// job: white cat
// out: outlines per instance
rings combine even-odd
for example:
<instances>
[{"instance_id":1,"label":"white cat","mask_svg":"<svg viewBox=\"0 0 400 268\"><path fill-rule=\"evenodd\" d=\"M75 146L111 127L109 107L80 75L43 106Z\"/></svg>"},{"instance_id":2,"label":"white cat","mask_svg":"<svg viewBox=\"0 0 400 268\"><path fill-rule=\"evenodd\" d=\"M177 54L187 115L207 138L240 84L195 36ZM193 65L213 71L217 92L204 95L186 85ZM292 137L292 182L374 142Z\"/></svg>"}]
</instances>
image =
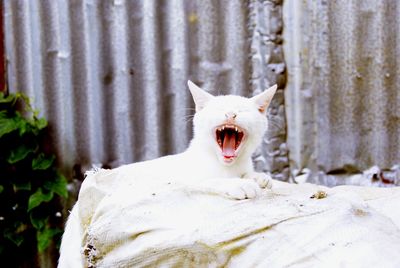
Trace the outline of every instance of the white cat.
<instances>
[{"instance_id":1,"label":"white cat","mask_svg":"<svg viewBox=\"0 0 400 268\"><path fill-rule=\"evenodd\" d=\"M263 188L271 188L271 178L263 173L258 173L254 171L251 157L257 147L261 142L267 128L266 110L275 93L277 86L275 85L256 96L251 98L230 95L224 96L213 96L200 88L188 80L188 85L196 106L196 111L193 122L194 128L194 136L187 150L180 154L162 157L154 160L141 162L128 165L115 169L116 176L111 179L102 182L102 186L96 181L96 187L103 187L104 195L93 195L91 201L95 207L104 196L118 187L124 187L130 182L135 181L135 186L149 184L149 182L176 181L193 185L201 189L207 189L228 198L237 199L255 198ZM83 263L83 256L81 252L84 231L80 222L82 215L78 209L85 204L80 204L79 199L72 212L67 223L61 246L59 267L81 267ZM82 184L81 192L91 188L90 176Z\"/></svg>"}]
</instances>

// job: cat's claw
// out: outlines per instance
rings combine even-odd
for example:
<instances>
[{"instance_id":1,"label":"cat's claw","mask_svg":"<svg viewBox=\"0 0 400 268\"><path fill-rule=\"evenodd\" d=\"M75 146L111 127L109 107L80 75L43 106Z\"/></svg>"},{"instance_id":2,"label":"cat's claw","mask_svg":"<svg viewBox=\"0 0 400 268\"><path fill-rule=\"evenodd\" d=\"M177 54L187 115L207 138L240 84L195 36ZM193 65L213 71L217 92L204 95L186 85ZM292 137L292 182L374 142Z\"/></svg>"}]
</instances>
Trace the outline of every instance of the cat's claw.
<instances>
[{"instance_id":1,"label":"cat's claw","mask_svg":"<svg viewBox=\"0 0 400 268\"><path fill-rule=\"evenodd\" d=\"M250 199L254 198L259 195L260 195L260 189L258 185L253 181L249 180L241 180L236 184L235 182L226 192L225 190L225 194L229 197L233 199L239 200Z\"/></svg>"},{"instance_id":2,"label":"cat's claw","mask_svg":"<svg viewBox=\"0 0 400 268\"><path fill-rule=\"evenodd\" d=\"M244 175L244 178L248 178L254 180L259 186L260 187L264 189L264 188L271 189L272 187L272 180L271 176L265 173L257 172L252 172L252 173Z\"/></svg>"},{"instance_id":3,"label":"cat's claw","mask_svg":"<svg viewBox=\"0 0 400 268\"><path fill-rule=\"evenodd\" d=\"M211 179L205 180L198 182L194 182L193 186L206 192L211 192L228 198L237 200L250 199L254 198L261 194L261 189L255 180L251 180L242 178L217 178L215 179Z\"/></svg>"}]
</instances>

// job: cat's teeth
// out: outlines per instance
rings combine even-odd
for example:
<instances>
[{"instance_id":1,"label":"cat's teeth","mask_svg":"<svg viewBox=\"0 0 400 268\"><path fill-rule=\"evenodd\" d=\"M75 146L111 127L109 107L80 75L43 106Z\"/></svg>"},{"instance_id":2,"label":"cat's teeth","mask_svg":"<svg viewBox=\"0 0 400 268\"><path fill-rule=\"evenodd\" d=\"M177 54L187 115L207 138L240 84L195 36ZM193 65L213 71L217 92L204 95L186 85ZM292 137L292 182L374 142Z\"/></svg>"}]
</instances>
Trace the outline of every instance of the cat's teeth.
<instances>
[{"instance_id":1,"label":"cat's teeth","mask_svg":"<svg viewBox=\"0 0 400 268\"><path fill-rule=\"evenodd\" d=\"M225 128L225 126L223 126L222 129L223 131Z\"/></svg>"},{"instance_id":2,"label":"cat's teeth","mask_svg":"<svg viewBox=\"0 0 400 268\"><path fill-rule=\"evenodd\" d=\"M238 132L238 128L236 127L235 126L235 131Z\"/></svg>"}]
</instances>

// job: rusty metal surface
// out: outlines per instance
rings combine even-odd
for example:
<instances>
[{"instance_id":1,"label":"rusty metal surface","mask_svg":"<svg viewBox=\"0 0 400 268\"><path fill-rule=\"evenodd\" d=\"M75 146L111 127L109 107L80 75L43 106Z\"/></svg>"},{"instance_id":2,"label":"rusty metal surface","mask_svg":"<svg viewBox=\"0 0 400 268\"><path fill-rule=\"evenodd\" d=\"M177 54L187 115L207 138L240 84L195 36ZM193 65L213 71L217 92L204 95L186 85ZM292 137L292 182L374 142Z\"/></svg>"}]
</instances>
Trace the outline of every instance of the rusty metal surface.
<instances>
[{"instance_id":1,"label":"rusty metal surface","mask_svg":"<svg viewBox=\"0 0 400 268\"><path fill-rule=\"evenodd\" d=\"M186 148L192 135L190 116L193 112L193 105L185 83L189 78L212 93L252 95L277 82L282 88L284 84L284 67L280 34L282 27L280 1L207 0L203 1L111 0L99 1L89 0L4 0L4 9L6 54L8 65L8 80L11 91L23 91L34 99L33 103L49 121L53 140L60 164L68 174L77 165L87 168L94 164L114 167L121 164L144 160L182 151ZM283 95L282 89L270 112L277 130L272 129L273 146L266 141L256 157L257 169L272 169L277 176L287 167L286 151L279 147L284 140L285 122L284 118ZM275 155L280 158L278 162L274 160Z\"/></svg>"},{"instance_id":2,"label":"rusty metal surface","mask_svg":"<svg viewBox=\"0 0 400 268\"><path fill-rule=\"evenodd\" d=\"M399 1L367 0L338 1L310 0L305 1L289 0L284 2L284 24L285 53L288 69L288 81L286 91L286 104L288 120L288 139L292 177L305 173L310 181L330 185L346 183L361 183L345 180L346 175L358 173L363 174L372 167L377 167L379 177L386 171L395 175L400 165L400 96L399 92L400 82L400 5ZM360 180L373 179L361 176Z\"/></svg>"}]
</instances>

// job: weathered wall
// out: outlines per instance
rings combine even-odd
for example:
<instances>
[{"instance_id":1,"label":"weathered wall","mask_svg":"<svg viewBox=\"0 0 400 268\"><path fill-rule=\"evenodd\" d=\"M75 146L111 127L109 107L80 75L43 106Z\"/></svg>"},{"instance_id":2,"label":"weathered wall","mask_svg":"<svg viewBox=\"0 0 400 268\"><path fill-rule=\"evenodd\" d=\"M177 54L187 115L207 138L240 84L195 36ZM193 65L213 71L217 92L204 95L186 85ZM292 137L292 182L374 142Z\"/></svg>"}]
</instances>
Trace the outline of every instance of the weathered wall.
<instances>
[{"instance_id":1,"label":"weathered wall","mask_svg":"<svg viewBox=\"0 0 400 268\"><path fill-rule=\"evenodd\" d=\"M257 93L271 84L277 84L280 89L276 93L268 111L269 125L269 130L263 142L263 146L257 151L254 158L257 170L271 171L275 179L288 180L290 172L289 169L288 152L286 142L286 124L284 92L283 89L286 83L286 66L284 61L282 32L283 30L282 7L282 0L261 1L253 0L249 4L250 10L249 31L251 40L250 55L251 74L250 78L251 88Z\"/></svg>"},{"instance_id":2,"label":"weathered wall","mask_svg":"<svg viewBox=\"0 0 400 268\"><path fill-rule=\"evenodd\" d=\"M187 79L191 79L212 93L230 93L250 96L277 82L283 89L285 67L283 62L282 39L281 1L204 0L200 1L170 0L166 1L148 0L104 0L4 0L4 7L9 86L12 91L20 90L34 98L34 105L48 118L61 165L68 172L76 165L87 167L93 164L114 166L183 151L191 138L191 117L193 105L186 86ZM255 159L258 169L272 169L277 177L284 179L288 172L287 152L282 144L286 135L282 89L280 90L269 114L273 121L271 131Z\"/></svg>"},{"instance_id":3,"label":"weathered wall","mask_svg":"<svg viewBox=\"0 0 400 268\"><path fill-rule=\"evenodd\" d=\"M89 166L93 163L112 166L156 157L185 150L191 136L191 124L189 119L193 106L186 87L186 79L192 79L213 93L253 95L275 82L282 88L286 85L286 64L288 68L288 82L284 99L283 90L279 91L269 112L271 127L262 147L254 157L258 170L272 170L276 177L287 178L289 173L287 155L289 151L292 176L312 171L312 181L328 184L340 183L335 177L332 182L326 174L345 174L364 171L374 165L387 171L400 162L399 134L399 67L399 4L395 1L322 1L285 1L282 20L282 0L217 1L174 0L168 1L144 0L140 1L48 0L5 0L4 5L5 35L10 89L24 91L34 98L34 105L49 119L60 162L68 172L75 165ZM286 118L289 130L286 144Z\"/></svg>"},{"instance_id":4,"label":"weathered wall","mask_svg":"<svg viewBox=\"0 0 400 268\"><path fill-rule=\"evenodd\" d=\"M400 7L399 1L351 0L326 1L322 0L309 0L305 1L287 0L284 4L284 25L285 53L288 70L288 82L286 90L286 97L288 125L288 140L292 175L311 172L310 181L331 185L360 181L347 181L343 178L353 173L360 173L374 166L379 179L392 180L399 176L400 152L399 138L400 134ZM359 179L372 179L362 175Z\"/></svg>"}]
</instances>

